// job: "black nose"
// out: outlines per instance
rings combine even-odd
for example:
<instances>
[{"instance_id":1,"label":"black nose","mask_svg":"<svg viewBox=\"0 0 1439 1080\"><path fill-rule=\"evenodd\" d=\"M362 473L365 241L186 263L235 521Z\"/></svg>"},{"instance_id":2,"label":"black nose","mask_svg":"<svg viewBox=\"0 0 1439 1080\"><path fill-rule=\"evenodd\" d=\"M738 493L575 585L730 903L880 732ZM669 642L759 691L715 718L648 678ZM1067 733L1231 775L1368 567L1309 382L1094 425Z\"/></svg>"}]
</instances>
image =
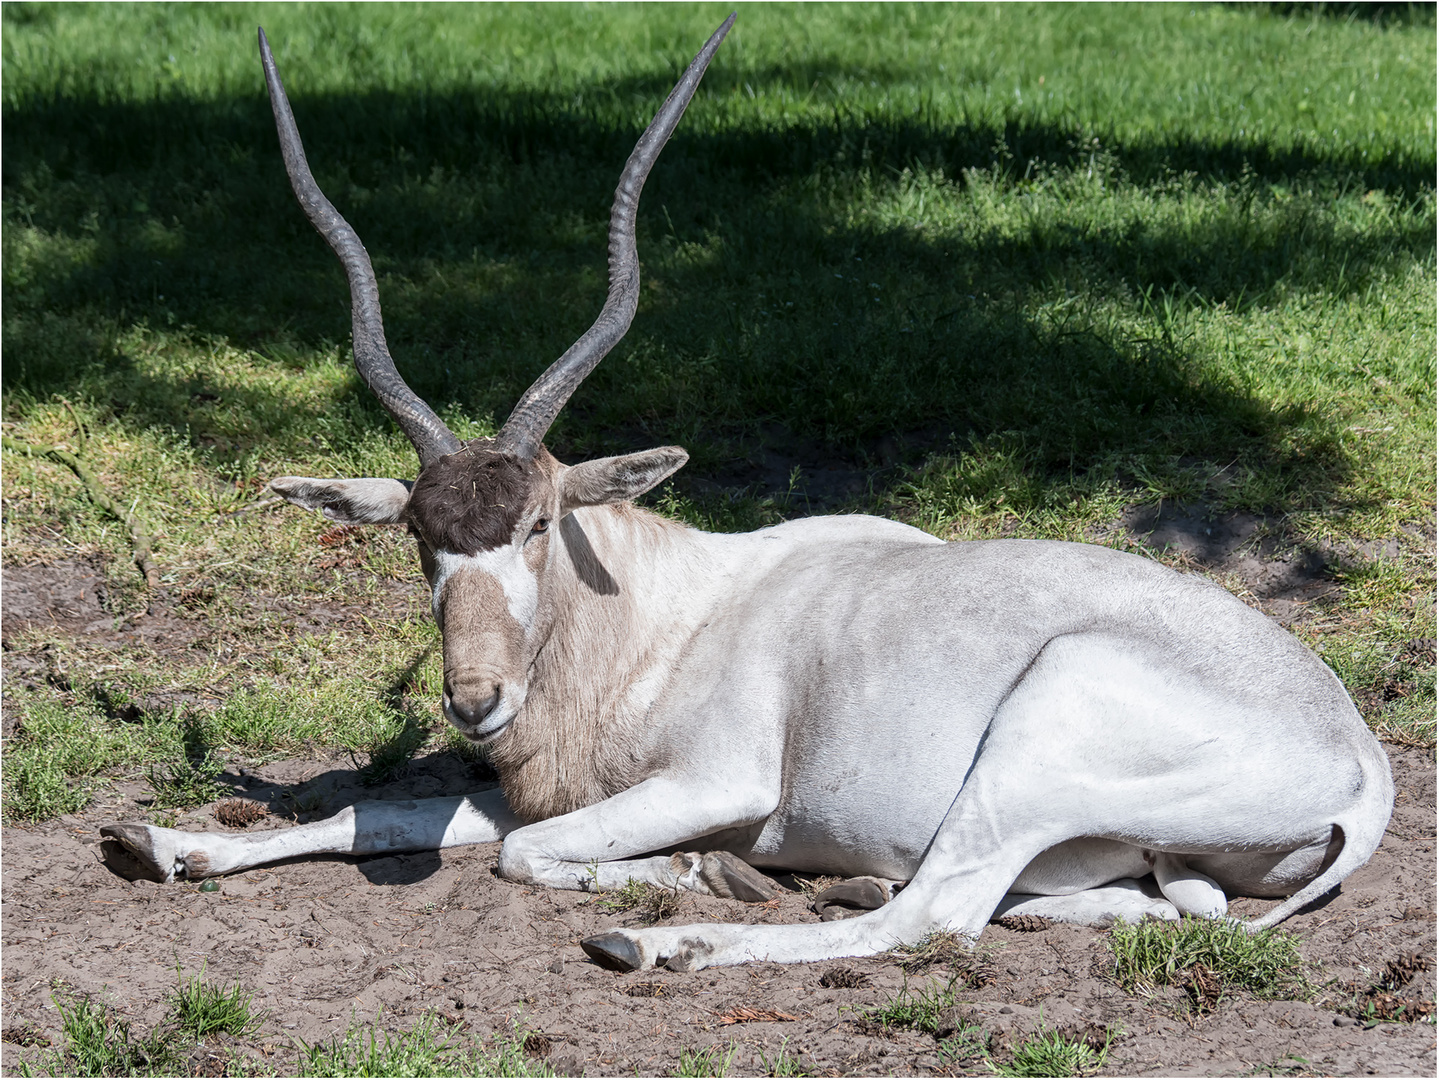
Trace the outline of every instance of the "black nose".
<instances>
[{"instance_id":1,"label":"black nose","mask_svg":"<svg viewBox=\"0 0 1439 1080\"><path fill-rule=\"evenodd\" d=\"M471 727L478 726L498 705L501 693L501 686L495 685L490 687L480 686L455 688L447 681L444 688L450 711L462 723Z\"/></svg>"}]
</instances>

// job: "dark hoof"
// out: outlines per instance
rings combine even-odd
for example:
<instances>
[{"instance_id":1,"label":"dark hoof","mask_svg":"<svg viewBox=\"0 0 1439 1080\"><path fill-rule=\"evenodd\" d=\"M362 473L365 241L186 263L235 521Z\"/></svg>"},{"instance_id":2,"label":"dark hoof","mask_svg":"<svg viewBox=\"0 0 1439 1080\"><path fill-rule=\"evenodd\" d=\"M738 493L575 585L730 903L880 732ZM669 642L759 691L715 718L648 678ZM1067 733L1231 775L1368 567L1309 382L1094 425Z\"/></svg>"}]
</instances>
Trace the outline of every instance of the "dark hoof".
<instances>
[{"instance_id":1,"label":"dark hoof","mask_svg":"<svg viewBox=\"0 0 1439 1080\"><path fill-rule=\"evenodd\" d=\"M730 852L716 851L704 854L701 863L701 877L715 896L747 902L765 902L775 897L780 891L778 884Z\"/></svg>"},{"instance_id":2,"label":"dark hoof","mask_svg":"<svg viewBox=\"0 0 1439 1080\"><path fill-rule=\"evenodd\" d=\"M104 839L101 845L102 860L113 871L130 880L146 879L164 883L166 876L156 863L148 831L142 826L131 824L118 824L101 827L100 833Z\"/></svg>"},{"instance_id":3,"label":"dark hoof","mask_svg":"<svg viewBox=\"0 0 1439 1080\"><path fill-rule=\"evenodd\" d=\"M688 972L694 970L694 963L695 953L689 949L684 949L667 959L663 965L665 969L674 972Z\"/></svg>"},{"instance_id":4,"label":"dark hoof","mask_svg":"<svg viewBox=\"0 0 1439 1080\"><path fill-rule=\"evenodd\" d=\"M600 966L610 970L625 972L637 970L643 965L643 958L639 948L623 934L616 932L607 932L582 939L580 944L585 953Z\"/></svg>"},{"instance_id":5,"label":"dark hoof","mask_svg":"<svg viewBox=\"0 0 1439 1080\"><path fill-rule=\"evenodd\" d=\"M824 890L815 897L811 907L824 921L834 921L852 916L862 911L879 909L887 902L888 896L883 886L873 878L863 877L846 880Z\"/></svg>"},{"instance_id":6,"label":"dark hoof","mask_svg":"<svg viewBox=\"0 0 1439 1080\"><path fill-rule=\"evenodd\" d=\"M101 859L105 866L120 877L128 881L145 880L163 883L163 877L151 866L135 855L121 841L106 838L102 841L100 847Z\"/></svg>"}]
</instances>

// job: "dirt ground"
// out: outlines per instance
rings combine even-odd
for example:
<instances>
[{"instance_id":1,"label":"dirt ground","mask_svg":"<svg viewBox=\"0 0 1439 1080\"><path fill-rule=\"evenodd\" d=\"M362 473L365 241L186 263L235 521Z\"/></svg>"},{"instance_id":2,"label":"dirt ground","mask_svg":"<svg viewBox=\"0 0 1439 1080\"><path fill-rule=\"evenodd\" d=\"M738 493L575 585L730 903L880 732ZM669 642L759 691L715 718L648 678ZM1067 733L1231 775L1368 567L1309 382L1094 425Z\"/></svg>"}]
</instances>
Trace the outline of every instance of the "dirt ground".
<instances>
[{"instance_id":1,"label":"dirt ground","mask_svg":"<svg viewBox=\"0 0 1439 1080\"><path fill-rule=\"evenodd\" d=\"M543 1034L529 1044L560 1075L666 1075L676 1069L682 1049L735 1044L732 1074L763 1074L782 1049L812 1075L872 1075L987 1071L982 1061L942 1061L935 1036L867 1024L864 1011L947 971L905 976L895 956L807 965L756 964L689 974L660 971L616 975L588 961L578 939L605 927L637 923L638 913L608 914L588 895L521 887L494 877L498 845L380 858L326 857L296 861L222 879L220 891L123 879L99 860L99 829L105 822L146 819L144 784L109 788L82 814L3 831L3 893L0 917L4 1041L0 1067L7 1076L46 1051L8 1041L23 1032L60 1042L52 989L59 984L101 997L142 1032L161 1021L177 970L252 987L268 1021L242 1051L282 1074L295 1067L295 1038L321 1042L356 1021L404 1030L427 1012L440 1012L481 1037L522 1028ZM1117 1031L1106 1073L1145 1075L1436 1075L1434 1023L1356 1023L1354 997L1380 983L1390 963L1407 976L1397 993L1432 1005L1435 993L1435 769L1431 751L1390 748L1398 795L1394 816L1380 851L1336 893L1287 922L1323 991L1311 1002L1228 999L1196 1018L1181 990L1131 997L1104 977L1110 954L1103 931L1058 925L1026 933L992 924L980 939L994 979L960 992L955 1024L980 1023L990 1030L996 1055L1038 1026ZM416 759L406 776L381 788L362 788L350 761L281 760L231 778L238 794L275 811L247 828L254 831L285 826L284 807L311 806L314 817L362 798L402 799L467 792L482 785L473 767L446 753ZM1126 528L1190 551L1198 562L1238 573L1276 618L1292 617L1324 585L1307 554L1240 551L1251 522L1189 519L1181 507L1168 519L1126 521ZM82 566L6 569L5 632L41 617L75 635L180 643L195 630L160 607L124 626L105 616ZM667 921L803 922L817 920L798 888L766 906L684 895ZM10 649L3 654L6 679L46 678L58 661ZM181 816L179 828L222 831L208 806ZM281 613L298 620L347 618L342 609ZM1274 901L1238 900L1230 911L1252 917ZM224 1041L199 1054L226 1052Z\"/></svg>"}]
</instances>

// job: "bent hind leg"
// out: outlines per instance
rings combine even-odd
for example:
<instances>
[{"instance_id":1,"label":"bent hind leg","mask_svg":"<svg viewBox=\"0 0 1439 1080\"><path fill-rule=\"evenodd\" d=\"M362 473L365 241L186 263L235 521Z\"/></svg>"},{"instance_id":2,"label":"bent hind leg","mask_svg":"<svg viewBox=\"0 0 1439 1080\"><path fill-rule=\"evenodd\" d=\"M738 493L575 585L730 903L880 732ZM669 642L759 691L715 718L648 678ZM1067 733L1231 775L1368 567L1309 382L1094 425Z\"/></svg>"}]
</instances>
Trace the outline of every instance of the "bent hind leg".
<instances>
[{"instance_id":1,"label":"bent hind leg","mask_svg":"<svg viewBox=\"0 0 1439 1080\"><path fill-rule=\"evenodd\" d=\"M1208 918L1222 918L1227 912L1227 898L1224 891L1214 879L1190 867L1184 856L1160 851L1156 856L1154 866L1154 877L1163 895L1177 910L1179 914Z\"/></svg>"},{"instance_id":2,"label":"bent hind leg","mask_svg":"<svg viewBox=\"0 0 1439 1080\"><path fill-rule=\"evenodd\" d=\"M1050 896L1008 892L995 910L991 921L999 921L1010 916L1037 916L1055 921L1100 927L1106 927L1120 920L1133 924L1149 917L1172 922L1180 917L1180 911L1164 897L1155 898L1146 891L1140 881L1130 878L1116 881L1104 886L1059 896Z\"/></svg>"},{"instance_id":3,"label":"bent hind leg","mask_svg":"<svg viewBox=\"0 0 1439 1080\"><path fill-rule=\"evenodd\" d=\"M687 969L757 960L796 962L873 954L944 928L976 939L1021 873L1040 853L1076 837L1105 837L1148 850L1215 851L1238 844L1301 845L1331 824L1364 826L1329 868L1292 899L1250 927L1271 925L1360 865L1378 844L1393 796L1386 761L1342 758L1327 744L1286 741L1285 725L1237 702L1230 688L1205 677L1204 672L1176 666L1163 648L1132 636L1074 634L1051 641L995 712L972 768L911 882L888 905L850 920L804 926L701 925L613 931L584 940L584 950L602 964L629 969L656 963ZM1210 883L1185 869L1170 879L1188 891L1210 891ZM1336 777L1336 761L1349 771Z\"/></svg>"}]
</instances>

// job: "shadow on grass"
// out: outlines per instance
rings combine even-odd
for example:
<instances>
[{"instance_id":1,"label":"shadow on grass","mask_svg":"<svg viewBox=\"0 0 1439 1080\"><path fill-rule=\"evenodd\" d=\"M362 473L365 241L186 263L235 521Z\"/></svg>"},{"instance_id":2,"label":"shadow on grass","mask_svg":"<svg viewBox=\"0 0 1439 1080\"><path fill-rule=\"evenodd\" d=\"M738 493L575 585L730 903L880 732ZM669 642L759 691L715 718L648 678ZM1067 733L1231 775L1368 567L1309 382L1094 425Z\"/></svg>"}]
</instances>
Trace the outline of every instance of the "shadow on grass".
<instances>
[{"instance_id":1,"label":"shadow on grass","mask_svg":"<svg viewBox=\"0 0 1439 1080\"><path fill-rule=\"evenodd\" d=\"M399 778L430 734L428 721L407 697L411 682L422 668L436 646L432 643L417 654L411 663L382 693L385 707L400 719L401 727L397 732L370 749L367 763L362 767L356 762L359 781L367 787L377 786Z\"/></svg>"},{"instance_id":2,"label":"shadow on grass","mask_svg":"<svg viewBox=\"0 0 1439 1080\"><path fill-rule=\"evenodd\" d=\"M1029 313L1030 297L1074 280L1090 291L1252 306L1287 280L1341 294L1362 288L1375 274L1434 253L1433 222L1413 214L1349 235L1302 204L1259 225L1244 206L1180 231L1134 219L1038 227L1019 237L937 235L840 223L803 186L890 182L905 169L990 172L1002 186L1042 168L1078 168L1094 151L1078 129L1029 123L943 125L924 113L905 119L836 112L829 122L763 130L678 133L651 178L639 229L649 288L630 338L582 388L550 439L559 452L596 453L644 439L690 443L701 476L768 422L863 456L873 441L895 431L929 431L931 449L1000 437L1021 442L1042 468L1081 471L1126 453L1161 453L1227 461L1246 448L1332 482L1340 465L1321 422L1301 409L1277 410L1210 375L1166 332L1141 340L1085 316L1046 325ZM80 255L27 257L7 243L5 351L9 386L25 395L80 394L104 401L139 426L173 427L223 462L331 433L389 423L358 382L324 414L297 409L281 395L199 371L185 384L146 377L117 343L130 324L271 353L295 353L344 339L348 302L339 268L291 201L266 104L259 97L205 102L162 100L142 107L63 99L4 111L6 233L30 226L64 238ZM603 295L604 209L636 132L552 98L475 93L414 97L383 93L302 99L297 105L312 164L375 256L392 348L406 380L428 400L502 418L524 387L588 325ZM1432 189L1435 162L1390 152L1372 160L1269 146L1180 140L1104 147L1111 168L1139 183L1183 172L1261 193L1264 184L1302 180L1329 192L1381 189L1409 201ZM591 99L659 97L669 84L656 76L598 87ZM801 85L815 72L777 68L745 77Z\"/></svg>"},{"instance_id":3,"label":"shadow on grass","mask_svg":"<svg viewBox=\"0 0 1439 1080\"><path fill-rule=\"evenodd\" d=\"M1435 4L1431 2L1408 2L1404 0L1369 0L1360 3L1353 0L1285 0L1285 2L1271 2L1259 5L1278 15L1295 18L1306 18L1316 16L1339 21L1362 21L1384 26L1392 25L1435 26Z\"/></svg>"}]
</instances>

